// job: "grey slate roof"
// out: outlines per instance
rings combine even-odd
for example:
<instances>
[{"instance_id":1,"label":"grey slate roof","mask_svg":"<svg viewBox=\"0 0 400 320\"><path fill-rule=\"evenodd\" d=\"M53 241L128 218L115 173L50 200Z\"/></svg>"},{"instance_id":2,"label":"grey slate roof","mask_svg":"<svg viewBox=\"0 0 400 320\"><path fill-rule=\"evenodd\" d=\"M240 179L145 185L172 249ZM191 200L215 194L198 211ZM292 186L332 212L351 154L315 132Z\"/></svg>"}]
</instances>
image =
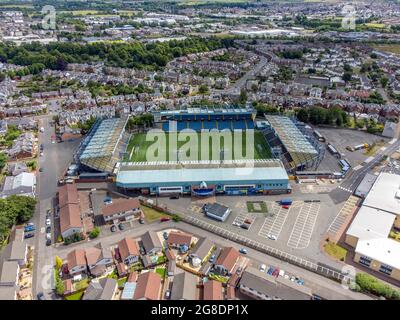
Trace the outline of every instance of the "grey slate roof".
<instances>
[{"instance_id":1,"label":"grey slate roof","mask_svg":"<svg viewBox=\"0 0 400 320\"><path fill-rule=\"evenodd\" d=\"M197 281L196 276L188 272L178 273L174 278L171 294L171 300L196 300L196 289Z\"/></svg>"}]
</instances>

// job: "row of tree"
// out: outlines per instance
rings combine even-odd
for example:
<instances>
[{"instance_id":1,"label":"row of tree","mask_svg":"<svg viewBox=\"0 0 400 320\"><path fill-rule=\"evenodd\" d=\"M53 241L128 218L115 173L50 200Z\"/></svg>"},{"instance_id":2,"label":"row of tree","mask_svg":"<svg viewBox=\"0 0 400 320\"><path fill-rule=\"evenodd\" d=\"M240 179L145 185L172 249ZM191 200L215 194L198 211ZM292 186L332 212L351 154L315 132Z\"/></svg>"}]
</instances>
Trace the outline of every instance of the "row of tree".
<instances>
[{"instance_id":1,"label":"row of tree","mask_svg":"<svg viewBox=\"0 0 400 320\"><path fill-rule=\"evenodd\" d=\"M44 67L55 70L65 70L68 63L87 63L101 61L105 61L107 65L118 67L131 68L143 68L154 69L165 66L171 59L193 53L204 52L210 51L225 47L229 47L233 45L232 39L191 37L184 40L173 40L165 42L160 42L144 44L138 41L126 42L119 43L99 42L85 44L68 42L55 42L45 45L35 42L19 46L9 43L0 44L0 62L5 62L28 67L28 69L24 70L24 74L37 72Z\"/></svg>"},{"instance_id":2,"label":"row of tree","mask_svg":"<svg viewBox=\"0 0 400 320\"><path fill-rule=\"evenodd\" d=\"M297 111L297 116L298 120L306 123L310 122L314 125L326 124L327 125L335 125L340 127L348 123L348 118L347 113L338 107L327 109L320 107L313 107L309 108L302 108Z\"/></svg>"}]
</instances>

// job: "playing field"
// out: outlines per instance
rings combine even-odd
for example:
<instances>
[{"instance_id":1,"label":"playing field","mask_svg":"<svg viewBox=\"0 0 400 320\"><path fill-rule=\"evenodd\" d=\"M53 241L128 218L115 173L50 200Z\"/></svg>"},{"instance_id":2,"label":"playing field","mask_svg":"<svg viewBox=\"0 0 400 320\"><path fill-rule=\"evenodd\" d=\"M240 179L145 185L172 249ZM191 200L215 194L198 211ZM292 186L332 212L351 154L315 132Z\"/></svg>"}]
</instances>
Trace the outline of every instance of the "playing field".
<instances>
[{"instance_id":1,"label":"playing field","mask_svg":"<svg viewBox=\"0 0 400 320\"><path fill-rule=\"evenodd\" d=\"M136 133L138 134L133 134L129 142L124 159L124 161L141 162L151 161L153 159L148 159L147 155L149 147L153 145L152 149L156 151L153 154L155 158L165 153L166 161L169 161L170 139L171 138L170 134L166 133L166 143L164 144L151 141L146 141L146 134L142 133ZM226 159L230 158L227 153L230 151L221 152L221 150L230 150L233 159L235 158L234 153L234 146L225 146L223 138L221 140L219 149L217 145L218 139L209 139L208 151L208 159L202 159L201 154L202 153L202 145L199 133L196 133L198 141L198 155L197 159L206 160L225 158ZM262 133L255 131L254 134L254 159L267 159L271 158L271 151ZM172 154L178 154L178 157L185 153L185 151L179 150L193 137L189 137L184 141L177 141L177 147L175 148L171 146ZM244 134L243 132L241 141L242 143L242 154L244 157L247 153L245 132ZM186 156L190 156L190 151L186 151L186 155ZM213 146L215 148L213 157ZM160 148L155 148L156 144ZM207 146L203 146L204 151Z\"/></svg>"}]
</instances>

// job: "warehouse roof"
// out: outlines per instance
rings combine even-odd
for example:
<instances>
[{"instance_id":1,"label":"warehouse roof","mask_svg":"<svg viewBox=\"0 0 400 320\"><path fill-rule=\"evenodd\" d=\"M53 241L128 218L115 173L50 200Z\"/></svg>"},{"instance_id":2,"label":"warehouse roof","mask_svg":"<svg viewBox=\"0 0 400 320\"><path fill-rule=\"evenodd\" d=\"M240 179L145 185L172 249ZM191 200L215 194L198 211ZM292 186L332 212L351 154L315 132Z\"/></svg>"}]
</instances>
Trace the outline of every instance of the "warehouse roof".
<instances>
[{"instance_id":1,"label":"warehouse roof","mask_svg":"<svg viewBox=\"0 0 400 320\"><path fill-rule=\"evenodd\" d=\"M350 226L346 233L347 234L356 237L361 240L365 240L385 237L389 237L388 236L393 225L396 216L390 213L373 208L362 206Z\"/></svg>"},{"instance_id":2,"label":"warehouse roof","mask_svg":"<svg viewBox=\"0 0 400 320\"><path fill-rule=\"evenodd\" d=\"M400 214L400 175L387 173L384 172L379 175L366 198L365 199L363 204L366 206L382 210L398 215ZM386 201L382 201L383 198Z\"/></svg>"},{"instance_id":3,"label":"warehouse roof","mask_svg":"<svg viewBox=\"0 0 400 320\"><path fill-rule=\"evenodd\" d=\"M363 256L367 256L372 259L378 261L382 263L390 266L396 269L400 269L400 244L395 240L388 238L379 238L377 239L370 239L366 240L358 241L355 251L359 254Z\"/></svg>"}]
</instances>

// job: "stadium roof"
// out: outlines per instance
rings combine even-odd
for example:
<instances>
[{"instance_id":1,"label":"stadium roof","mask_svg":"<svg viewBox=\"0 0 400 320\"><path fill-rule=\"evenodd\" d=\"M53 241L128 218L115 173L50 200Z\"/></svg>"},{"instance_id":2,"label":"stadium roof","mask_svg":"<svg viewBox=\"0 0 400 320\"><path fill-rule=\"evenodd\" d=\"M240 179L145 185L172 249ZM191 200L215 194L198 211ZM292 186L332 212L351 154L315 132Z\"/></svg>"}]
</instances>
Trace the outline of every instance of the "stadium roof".
<instances>
[{"instance_id":1,"label":"stadium roof","mask_svg":"<svg viewBox=\"0 0 400 320\"><path fill-rule=\"evenodd\" d=\"M309 160L318 155L318 151L314 147L307 139L290 118L282 116L272 115L265 115L266 119L274 130L282 143L292 158L293 162L297 164L304 163Z\"/></svg>"},{"instance_id":2,"label":"stadium roof","mask_svg":"<svg viewBox=\"0 0 400 320\"><path fill-rule=\"evenodd\" d=\"M127 187L149 187L157 185L174 184L190 184L194 185L199 184L203 181L212 184L239 182L246 183L257 181L261 183L270 183L274 181L283 183L288 180L288 176L280 161L256 161L258 166L252 166L246 167L245 165L231 166L202 166L196 167L193 163L190 167L176 163L174 168L170 168L171 164L167 163L164 169L161 162L158 166L149 164L148 168L144 163L135 164L131 163L127 166L122 166L119 170L116 181L118 186ZM240 161L232 161L232 164L236 162L240 165ZM266 166L260 166L264 162ZM275 162L275 166L270 165Z\"/></svg>"},{"instance_id":3,"label":"stadium roof","mask_svg":"<svg viewBox=\"0 0 400 320\"><path fill-rule=\"evenodd\" d=\"M209 107L211 108L203 107L193 107L185 109L171 110L160 111L159 114L162 115L169 115L190 114L203 114L224 113L238 113L236 114L245 113L253 113L255 109L240 108L228 107L230 106L223 107L219 106L217 107Z\"/></svg>"},{"instance_id":4,"label":"stadium roof","mask_svg":"<svg viewBox=\"0 0 400 320\"><path fill-rule=\"evenodd\" d=\"M111 119L107 119L97 122L86 139L83 142L81 148L81 152L79 156L79 160L82 164L99 171L108 171L112 170L112 159L118 144L122 137L124 130L126 119L120 118L113 118ZM119 159L115 159L116 162Z\"/></svg>"}]
</instances>

